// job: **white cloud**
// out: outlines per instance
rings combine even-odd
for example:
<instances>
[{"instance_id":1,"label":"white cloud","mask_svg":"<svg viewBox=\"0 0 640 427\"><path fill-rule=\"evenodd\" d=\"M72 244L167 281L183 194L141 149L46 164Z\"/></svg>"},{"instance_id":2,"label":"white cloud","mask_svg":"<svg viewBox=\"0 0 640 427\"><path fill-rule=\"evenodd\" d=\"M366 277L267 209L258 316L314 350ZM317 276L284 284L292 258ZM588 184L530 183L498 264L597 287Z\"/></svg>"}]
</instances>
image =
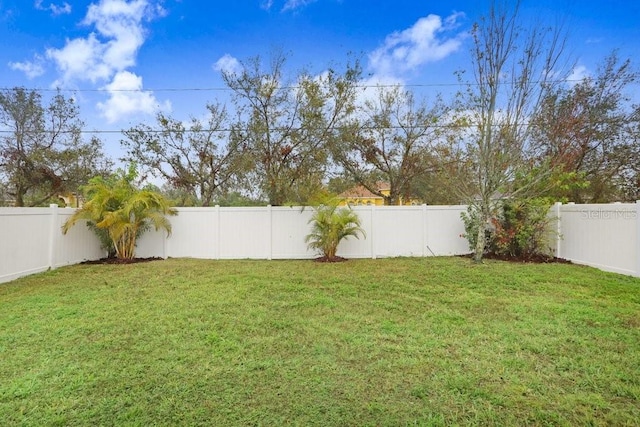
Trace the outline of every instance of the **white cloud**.
<instances>
[{"instance_id":1,"label":"white cloud","mask_svg":"<svg viewBox=\"0 0 640 427\"><path fill-rule=\"evenodd\" d=\"M36 9L45 11L49 11L55 16L65 14L71 14L72 8L70 4L64 1L61 5L57 5L51 2L48 6L43 6L43 0L36 0L34 5Z\"/></svg>"},{"instance_id":2,"label":"white cloud","mask_svg":"<svg viewBox=\"0 0 640 427\"><path fill-rule=\"evenodd\" d=\"M98 80L107 80L116 73L124 70L135 65L138 51L145 41L145 32L143 21L152 19L165 13L161 7L151 5L148 0L136 0L132 1L118 0L101 0L90 5L82 24L95 29L86 37L82 38L68 39L64 47L60 49L51 48L46 51L46 56L55 62L58 68L62 73L61 81L56 83L63 84L73 80L87 80L94 83Z\"/></svg>"},{"instance_id":3,"label":"white cloud","mask_svg":"<svg viewBox=\"0 0 640 427\"><path fill-rule=\"evenodd\" d=\"M286 0L283 5L281 12L292 11L304 7L317 1L318 0ZM274 4L274 0L262 0L260 6L263 10L270 10Z\"/></svg>"},{"instance_id":4,"label":"white cloud","mask_svg":"<svg viewBox=\"0 0 640 427\"><path fill-rule=\"evenodd\" d=\"M242 71L242 66L240 62L234 57L229 54L225 54L220 58L213 64L213 70L219 71L231 74L240 74Z\"/></svg>"},{"instance_id":5,"label":"white cloud","mask_svg":"<svg viewBox=\"0 0 640 427\"><path fill-rule=\"evenodd\" d=\"M40 76L44 74L43 59L38 55L36 55L33 61L13 62L9 62L9 67L14 70L23 72L29 79L32 79Z\"/></svg>"},{"instance_id":6,"label":"white cloud","mask_svg":"<svg viewBox=\"0 0 640 427\"><path fill-rule=\"evenodd\" d=\"M113 67L104 61L106 46L98 40L95 34L91 33L87 38L79 38L67 41L64 49L47 49L46 56L54 61L62 74L60 80L56 82L56 85L64 85L73 79L88 80L94 83L98 80L106 80L113 74Z\"/></svg>"},{"instance_id":7,"label":"white cloud","mask_svg":"<svg viewBox=\"0 0 640 427\"><path fill-rule=\"evenodd\" d=\"M97 105L103 116L110 124L135 114L153 114L159 111L171 111L171 104L167 100L161 105L152 93L143 91L143 83L141 77L128 71L121 71L115 75L112 82L104 87L108 92L110 96L106 102Z\"/></svg>"},{"instance_id":8,"label":"white cloud","mask_svg":"<svg viewBox=\"0 0 640 427\"><path fill-rule=\"evenodd\" d=\"M444 34L457 28L457 20L464 15L460 13L454 13L443 21L441 17L433 14L421 18L411 27L402 31L393 33L386 37L384 44L369 54L369 64L375 75L398 77L427 63L439 61L457 51L460 47L464 36L462 32L449 38Z\"/></svg>"},{"instance_id":9,"label":"white cloud","mask_svg":"<svg viewBox=\"0 0 640 427\"><path fill-rule=\"evenodd\" d=\"M316 0L287 0L284 5L282 11L294 10L305 6L315 2Z\"/></svg>"}]
</instances>

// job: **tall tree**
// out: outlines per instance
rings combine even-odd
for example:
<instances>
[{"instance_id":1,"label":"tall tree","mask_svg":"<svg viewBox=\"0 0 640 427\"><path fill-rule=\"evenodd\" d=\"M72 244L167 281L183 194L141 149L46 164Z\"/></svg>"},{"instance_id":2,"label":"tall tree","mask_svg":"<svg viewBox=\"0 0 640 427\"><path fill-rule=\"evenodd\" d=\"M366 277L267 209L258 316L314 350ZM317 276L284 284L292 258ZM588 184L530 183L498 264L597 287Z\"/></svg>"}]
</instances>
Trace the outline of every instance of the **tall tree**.
<instances>
[{"instance_id":1,"label":"tall tree","mask_svg":"<svg viewBox=\"0 0 640 427\"><path fill-rule=\"evenodd\" d=\"M136 162L148 172L155 176L164 178L171 187L190 195L204 206L209 206L228 189L232 182L240 173L243 168L243 142L228 138L230 125L226 109L218 104L208 104L207 109L207 118L203 120L192 117L187 124L161 113L157 115L156 121L159 131L147 125L141 124L124 132L128 139L121 142L127 150L127 160Z\"/></svg>"},{"instance_id":2,"label":"tall tree","mask_svg":"<svg viewBox=\"0 0 640 427\"><path fill-rule=\"evenodd\" d=\"M238 117L231 135L232 143L244 145L253 168L244 176L257 187L273 206L288 203L305 203L322 185L328 161L328 143L335 137L336 129L352 110L356 84L360 71L358 66L348 68L342 75L332 69L316 77L303 72L299 73L294 81L287 80L284 71L286 57L281 54L274 54L267 70L259 57L252 58L243 63L241 72L222 71L222 77L233 93Z\"/></svg>"},{"instance_id":3,"label":"tall tree","mask_svg":"<svg viewBox=\"0 0 640 427\"><path fill-rule=\"evenodd\" d=\"M337 164L343 168L347 175L373 193L384 198L385 204L390 205L396 204L401 197L407 200L411 197L418 180L436 169L432 152L442 134L438 121L448 110L439 98L430 106L423 102L417 102L412 93L397 87L378 87L374 98L365 100L355 117L351 127L343 129L341 140L334 145L333 156ZM389 193L380 192L379 180L385 181L389 186Z\"/></svg>"},{"instance_id":4,"label":"tall tree","mask_svg":"<svg viewBox=\"0 0 640 427\"><path fill-rule=\"evenodd\" d=\"M475 24L471 33L473 42L471 51L473 79L467 82L466 89L460 96L461 103L458 117L468 124L459 138L457 149L464 155L459 167L473 170L472 179L457 181L457 190L475 211L478 222L474 261L481 262L485 248L485 234L489 220L496 212L503 196L514 197L527 191L548 175L546 170L541 167L526 185L515 186L518 176L529 175L533 160L527 156L530 151L531 120L546 95L563 77L558 67L563 52L564 42L559 29L551 29L538 24L524 28L519 21L519 3L512 10L505 5L492 4L488 15Z\"/></svg>"},{"instance_id":5,"label":"tall tree","mask_svg":"<svg viewBox=\"0 0 640 427\"><path fill-rule=\"evenodd\" d=\"M0 139L0 177L6 193L14 200L15 206L37 206L62 193L75 192L94 175L107 173L112 163L103 155L101 142L96 137L84 142L82 135L83 124L79 118L79 109L74 100L57 93L53 97L48 105L44 107L41 95L38 91L21 88L0 91L0 126L4 131Z\"/></svg>"},{"instance_id":6,"label":"tall tree","mask_svg":"<svg viewBox=\"0 0 640 427\"><path fill-rule=\"evenodd\" d=\"M638 79L639 73L633 69L629 60L621 61L614 51L598 69L595 76L590 76L570 86L560 87L547 95L535 119L535 138L541 156L549 159L552 164L563 171L578 174L586 181L587 185L574 187L558 192L557 196L577 202L612 202L626 197L625 187L629 178L630 164L638 162L637 148L633 142L633 128L638 116L637 108L630 105L628 87Z\"/></svg>"}]
</instances>

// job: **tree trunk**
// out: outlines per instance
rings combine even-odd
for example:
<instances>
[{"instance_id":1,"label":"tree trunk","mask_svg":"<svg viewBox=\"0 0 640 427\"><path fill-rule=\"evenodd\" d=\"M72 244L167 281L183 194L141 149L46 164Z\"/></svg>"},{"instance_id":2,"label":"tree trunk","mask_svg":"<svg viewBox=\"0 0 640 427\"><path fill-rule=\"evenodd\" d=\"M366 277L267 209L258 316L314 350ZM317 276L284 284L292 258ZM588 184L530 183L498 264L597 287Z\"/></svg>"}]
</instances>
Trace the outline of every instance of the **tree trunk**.
<instances>
[{"instance_id":1,"label":"tree trunk","mask_svg":"<svg viewBox=\"0 0 640 427\"><path fill-rule=\"evenodd\" d=\"M475 249L473 257L473 261L476 263L482 263L483 256L485 248L486 243L485 239L486 227L486 219L484 214L481 214L478 223L478 232L477 232Z\"/></svg>"}]
</instances>

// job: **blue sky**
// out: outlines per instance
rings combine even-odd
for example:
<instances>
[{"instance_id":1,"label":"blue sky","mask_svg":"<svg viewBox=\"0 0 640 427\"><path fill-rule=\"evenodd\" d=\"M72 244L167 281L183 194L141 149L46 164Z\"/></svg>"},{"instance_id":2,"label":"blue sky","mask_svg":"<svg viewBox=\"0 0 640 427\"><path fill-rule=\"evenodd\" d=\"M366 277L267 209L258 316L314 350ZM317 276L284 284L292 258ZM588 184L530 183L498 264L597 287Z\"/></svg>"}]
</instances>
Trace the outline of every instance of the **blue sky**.
<instances>
[{"instance_id":1,"label":"blue sky","mask_svg":"<svg viewBox=\"0 0 640 427\"><path fill-rule=\"evenodd\" d=\"M74 90L88 129L117 131L151 119L159 109L180 119L203 114L205 102L227 98L218 69L235 65L235 61L258 55L267 58L274 49L290 53L288 64L292 74L302 67L317 75L333 64L345 64L350 53L362 58L368 81L395 82L410 85L427 85L417 90L448 93L456 90L453 72L468 67L469 39L466 34L474 21L488 9L489 1L462 0L445 2L422 0L239 0L233 1L151 0L0 0L0 38L3 42L0 51L0 87L24 86L29 88ZM593 74L597 65L612 49L618 49L622 58L640 59L640 0L522 0L522 11L525 18L543 17L551 22L564 21L569 33L568 52L576 64L574 76ZM117 153L119 136L104 135L109 153Z\"/></svg>"}]
</instances>

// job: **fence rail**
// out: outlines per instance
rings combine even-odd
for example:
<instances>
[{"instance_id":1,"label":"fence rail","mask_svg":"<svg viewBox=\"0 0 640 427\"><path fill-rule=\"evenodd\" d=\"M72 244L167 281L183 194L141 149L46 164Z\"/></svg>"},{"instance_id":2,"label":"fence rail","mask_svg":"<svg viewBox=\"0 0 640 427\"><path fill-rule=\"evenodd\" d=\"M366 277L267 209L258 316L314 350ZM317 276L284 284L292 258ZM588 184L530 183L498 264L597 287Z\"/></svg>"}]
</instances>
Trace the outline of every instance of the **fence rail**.
<instances>
[{"instance_id":1,"label":"fence rail","mask_svg":"<svg viewBox=\"0 0 640 427\"><path fill-rule=\"evenodd\" d=\"M309 259L318 255L307 248L303 238L310 232L309 220L313 210L296 207L213 207L209 208L178 208L179 216L171 218L173 233L169 238L163 232L150 232L140 239L136 252L139 257L187 257L211 259ZM380 257L457 255L470 252L460 216L467 206L424 206L361 206L353 208L360 218L367 237L358 239L350 238L340 245L338 255L349 258L376 258ZM549 244L556 256L609 271L631 275L640 276L640 203L623 204L579 205L557 203L551 210L552 223ZM0 284L22 276L105 256L98 240L91 230L81 225L74 226L67 235L62 235L61 226L75 209L52 206L48 208L0 208Z\"/></svg>"}]
</instances>

